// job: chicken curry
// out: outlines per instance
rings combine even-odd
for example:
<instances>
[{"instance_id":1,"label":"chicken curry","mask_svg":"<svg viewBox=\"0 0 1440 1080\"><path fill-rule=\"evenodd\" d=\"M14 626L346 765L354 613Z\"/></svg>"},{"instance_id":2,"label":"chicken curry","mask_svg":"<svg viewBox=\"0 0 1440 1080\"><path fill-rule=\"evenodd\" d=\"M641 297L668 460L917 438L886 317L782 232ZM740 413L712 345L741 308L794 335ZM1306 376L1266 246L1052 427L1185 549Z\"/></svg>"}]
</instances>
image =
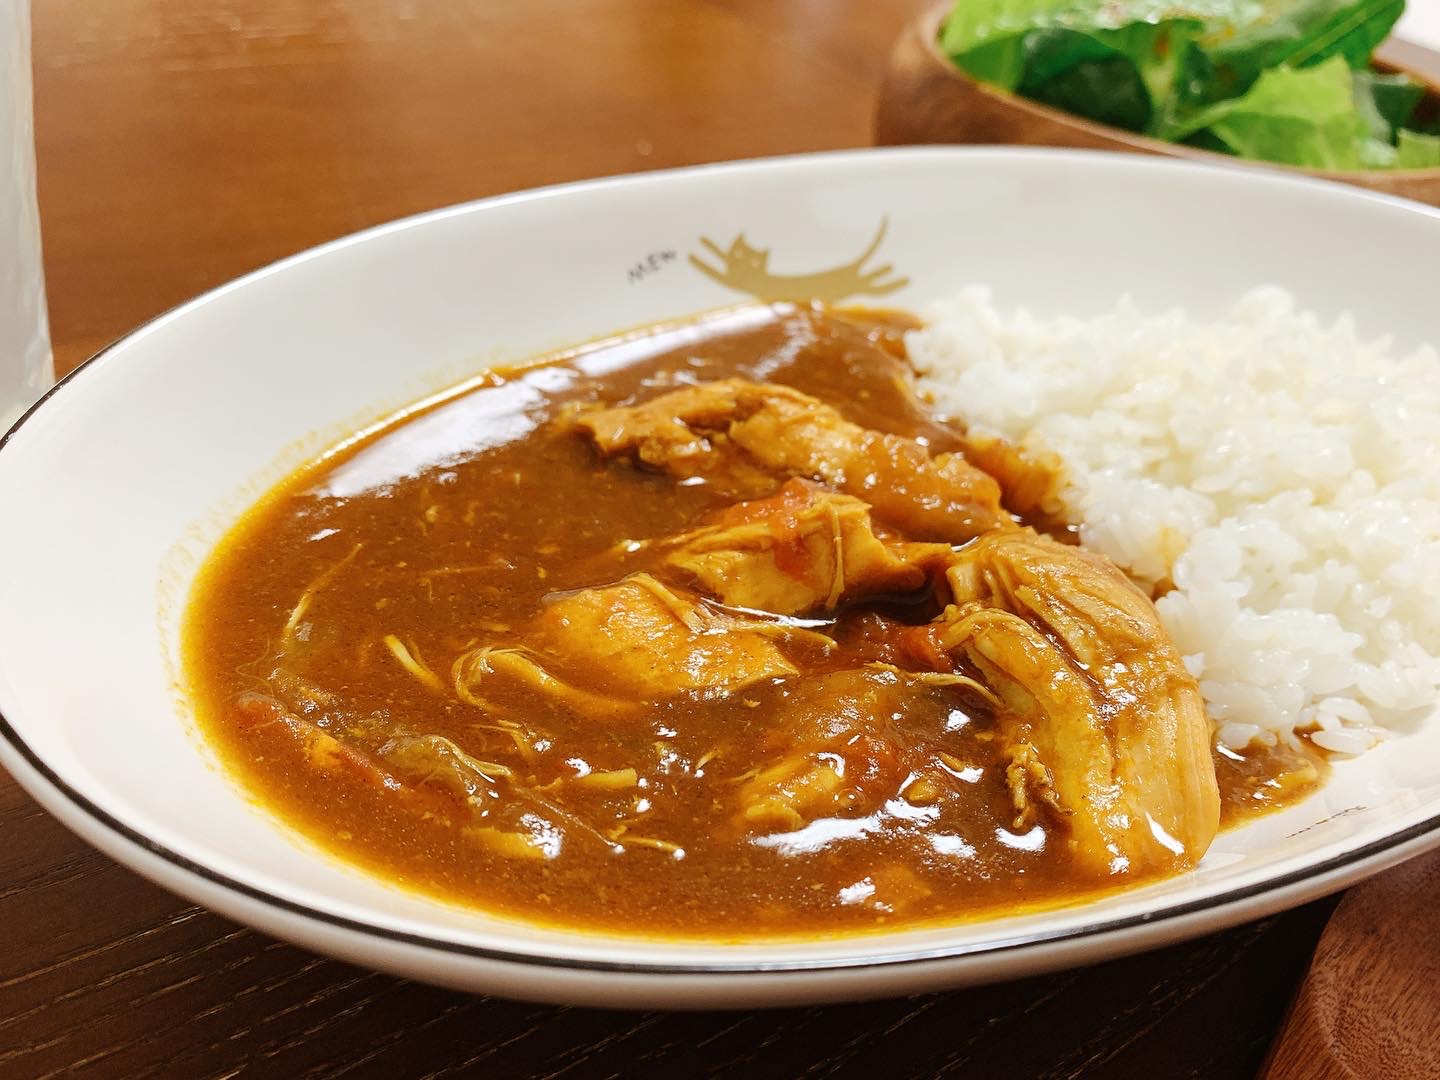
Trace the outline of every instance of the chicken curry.
<instances>
[{"instance_id":1,"label":"chicken curry","mask_svg":"<svg viewBox=\"0 0 1440 1080\"><path fill-rule=\"evenodd\" d=\"M407 887L527 919L624 931L719 937L846 932L1052 905L1189 868L1204 854L1223 818L1316 782L1313 762L1216 757L1200 693L1142 591L1044 515L1055 469L938 420L911 394L902 340L908 316L783 306L745 308L588 348L541 364L501 372L300 472L249 513L202 572L187 620L187 669L205 730L256 796L325 847Z\"/></svg>"}]
</instances>

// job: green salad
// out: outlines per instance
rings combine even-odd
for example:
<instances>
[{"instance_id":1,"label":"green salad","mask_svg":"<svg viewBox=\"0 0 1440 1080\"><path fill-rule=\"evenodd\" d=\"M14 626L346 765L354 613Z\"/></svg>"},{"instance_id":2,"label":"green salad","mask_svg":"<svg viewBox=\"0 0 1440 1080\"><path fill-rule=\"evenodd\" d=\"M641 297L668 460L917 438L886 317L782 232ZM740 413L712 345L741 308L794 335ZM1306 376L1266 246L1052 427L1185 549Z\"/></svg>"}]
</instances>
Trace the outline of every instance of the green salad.
<instances>
[{"instance_id":1,"label":"green salad","mask_svg":"<svg viewBox=\"0 0 1440 1080\"><path fill-rule=\"evenodd\" d=\"M1440 118L1422 105L1426 87L1406 74L1381 74L1372 69L1370 57L1405 9L1402 0L960 0L942 25L938 44L957 66L972 77L1077 115L1154 137L1254 159L1332 170L1440 168Z\"/></svg>"}]
</instances>

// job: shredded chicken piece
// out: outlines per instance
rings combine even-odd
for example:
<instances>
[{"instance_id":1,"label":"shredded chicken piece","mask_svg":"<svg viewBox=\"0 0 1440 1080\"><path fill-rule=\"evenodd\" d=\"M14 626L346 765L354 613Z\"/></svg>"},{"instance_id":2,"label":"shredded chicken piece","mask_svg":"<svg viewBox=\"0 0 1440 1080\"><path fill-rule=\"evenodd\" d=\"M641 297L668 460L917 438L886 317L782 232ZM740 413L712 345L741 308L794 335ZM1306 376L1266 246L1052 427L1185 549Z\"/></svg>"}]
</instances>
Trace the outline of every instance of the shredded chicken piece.
<instances>
[{"instance_id":1,"label":"shredded chicken piece","mask_svg":"<svg viewBox=\"0 0 1440 1080\"><path fill-rule=\"evenodd\" d=\"M392 769L392 764L381 755L370 753L301 716L285 702L265 694L247 693L236 704L237 715L244 726L252 728L278 726L304 754L309 763L322 774L347 775L375 789L390 792L402 807L414 814L444 816L454 805L448 793L407 782Z\"/></svg>"},{"instance_id":2,"label":"shredded chicken piece","mask_svg":"<svg viewBox=\"0 0 1440 1080\"><path fill-rule=\"evenodd\" d=\"M776 479L805 476L868 502L876 516L919 538L957 543L1012 521L1000 505L1000 488L994 479L955 453L933 456L921 441L857 426L820 400L788 387L731 379L678 389L638 405L590 411L575 421L607 456L631 452L639 461L683 479L699 479L741 496L773 492Z\"/></svg>"},{"instance_id":3,"label":"shredded chicken piece","mask_svg":"<svg viewBox=\"0 0 1440 1080\"><path fill-rule=\"evenodd\" d=\"M1030 520L1044 520L1054 524L1063 523L1064 515L1058 492L1065 472L1062 460L1053 453L1031 450L1023 450L1000 437L970 432L966 438L966 455L968 460L995 478L1001 489L1003 505L1009 510Z\"/></svg>"},{"instance_id":4,"label":"shredded chicken piece","mask_svg":"<svg viewBox=\"0 0 1440 1080\"><path fill-rule=\"evenodd\" d=\"M1219 800L1210 747L1210 731L1199 689L1158 619L1152 602L1105 558L1043 538L1027 528L991 532L958 552L946 577L956 601L928 631L939 650L964 656L1001 700L998 717L1011 764L1007 772L1020 826L1047 810L1081 863L1101 872L1182 868L1196 863L1214 838L1219 822Z\"/></svg>"},{"instance_id":5,"label":"shredded chicken piece","mask_svg":"<svg viewBox=\"0 0 1440 1080\"><path fill-rule=\"evenodd\" d=\"M911 592L926 583L927 571L950 555L949 545L911 543L882 539L872 525L868 506L860 499L831 492L796 478L786 483L775 496L729 507L710 525L675 537L666 563L685 572L703 592L729 605L793 616L818 609L833 610L840 604L875 595Z\"/></svg>"},{"instance_id":6,"label":"shredded chicken piece","mask_svg":"<svg viewBox=\"0 0 1440 1080\"><path fill-rule=\"evenodd\" d=\"M489 710L495 707L483 694L485 683L494 677L508 678L529 686L544 696L560 700L576 711L602 717L618 715L633 709L633 703L573 686L553 676L535 659L517 648L496 648L487 646L470 650L459 657L452 666L452 681L457 697L468 704Z\"/></svg>"},{"instance_id":7,"label":"shredded chicken piece","mask_svg":"<svg viewBox=\"0 0 1440 1080\"><path fill-rule=\"evenodd\" d=\"M397 735L378 748L376 754L402 779L417 786L430 785L446 792L462 802L483 807L485 798L496 790L496 782L513 776L512 770L502 764L480 760L467 753L451 740L439 735L432 734L420 736Z\"/></svg>"},{"instance_id":8,"label":"shredded chicken piece","mask_svg":"<svg viewBox=\"0 0 1440 1080\"><path fill-rule=\"evenodd\" d=\"M660 699L686 692L725 695L759 681L798 673L776 644L772 634L704 606L696 596L669 588L647 575L635 575L616 584L573 592L547 604L535 622L533 639L545 654L559 659L567 668L580 668L604 693L640 701Z\"/></svg>"},{"instance_id":9,"label":"shredded chicken piece","mask_svg":"<svg viewBox=\"0 0 1440 1080\"><path fill-rule=\"evenodd\" d=\"M905 777L902 749L886 719L904 711L913 694L931 692L910 686L892 672L863 669L832 672L818 677L785 700L773 720L772 734L779 747L771 762L740 779L733 822L743 831L793 831L820 817L874 811L899 790Z\"/></svg>"},{"instance_id":10,"label":"shredded chicken piece","mask_svg":"<svg viewBox=\"0 0 1440 1080\"><path fill-rule=\"evenodd\" d=\"M1020 724L1011 732L1012 737L1003 748L1003 756L1007 759L1006 778L1015 812L1012 827L1018 832L1025 832L1032 828L1040 816L1042 807L1047 807L1063 820L1072 813L1065 806L1056 791L1055 778L1030 739L1029 725Z\"/></svg>"},{"instance_id":11,"label":"shredded chicken piece","mask_svg":"<svg viewBox=\"0 0 1440 1080\"><path fill-rule=\"evenodd\" d=\"M364 544L356 543L349 553L330 566L311 582L298 599L288 617L281 634L282 645L286 647L293 646L298 639L298 634L301 624L315 597L331 583L359 553Z\"/></svg>"},{"instance_id":12,"label":"shredded chicken piece","mask_svg":"<svg viewBox=\"0 0 1440 1080\"><path fill-rule=\"evenodd\" d=\"M382 642L400 665L404 668L428 689L437 694L446 694L448 690L444 683L429 667L420 655L418 648L401 641L396 635L385 635Z\"/></svg>"},{"instance_id":13,"label":"shredded chicken piece","mask_svg":"<svg viewBox=\"0 0 1440 1080\"><path fill-rule=\"evenodd\" d=\"M447 738L437 734L415 735L397 735L378 748L376 754L410 790L418 793L442 792L467 810L473 826L466 833L500 853L533 857L534 853L525 851L525 845L536 847L549 859L557 855L566 836L584 838L613 848L614 844L586 821L546 796L504 764L478 759Z\"/></svg>"},{"instance_id":14,"label":"shredded chicken piece","mask_svg":"<svg viewBox=\"0 0 1440 1080\"><path fill-rule=\"evenodd\" d=\"M740 806L735 822L744 829L767 832L799 830L810 820L846 809L853 804L855 792L846 783L842 772L833 756L828 760L804 754L795 754L780 760L746 781L738 792L737 799Z\"/></svg>"}]
</instances>

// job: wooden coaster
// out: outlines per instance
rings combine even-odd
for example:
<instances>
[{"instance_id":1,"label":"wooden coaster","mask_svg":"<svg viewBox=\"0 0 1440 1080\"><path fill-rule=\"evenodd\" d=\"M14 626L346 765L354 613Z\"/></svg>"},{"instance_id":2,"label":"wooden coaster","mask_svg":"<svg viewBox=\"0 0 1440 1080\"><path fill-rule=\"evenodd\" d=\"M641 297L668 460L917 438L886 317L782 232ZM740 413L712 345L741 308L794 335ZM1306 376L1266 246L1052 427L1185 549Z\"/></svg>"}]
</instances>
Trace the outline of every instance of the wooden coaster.
<instances>
[{"instance_id":1,"label":"wooden coaster","mask_svg":"<svg viewBox=\"0 0 1440 1080\"><path fill-rule=\"evenodd\" d=\"M1431 852L1356 887L1344 896L1321 936L1312 964L1260 1075L1266 1080L1314 1080L1386 1078L1428 1080L1440 1077L1440 852Z\"/></svg>"}]
</instances>

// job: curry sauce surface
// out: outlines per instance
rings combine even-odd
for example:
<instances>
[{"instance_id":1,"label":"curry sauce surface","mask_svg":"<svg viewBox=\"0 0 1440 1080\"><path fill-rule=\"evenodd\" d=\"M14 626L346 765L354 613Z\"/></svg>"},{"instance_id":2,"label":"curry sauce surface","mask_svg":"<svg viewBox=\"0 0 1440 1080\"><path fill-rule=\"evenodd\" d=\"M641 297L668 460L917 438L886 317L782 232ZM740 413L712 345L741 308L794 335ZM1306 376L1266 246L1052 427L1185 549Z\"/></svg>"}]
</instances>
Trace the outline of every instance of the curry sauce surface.
<instances>
[{"instance_id":1,"label":"curry sauce surface","mask_svg":"<svg viewBox=\"0 0 1440 1080\"><path fill-rule=\"evenodd\" d=\"M562 421L578 407L639 401L676 386L734 377L790 385L833 405L855 424L925 440L935 453L966 449L964 432L934 420L907 390L901 338L909 317L858 313L845 317L779 306L747 309L584 350L558 362L505 373L293 476L241 521L203 571L187 617L187 671L204 730L254 797L327 849L405 887L529 920L623 931L718 938L853 932L1053 905L1136 881L1080 872L1043 824L1017 831L998 742L987 736L986 703L961 691L855 677L856 670L893 661L896 635L935 616L936 602L925 597L887 597L813 621L839 644L828 651L789 650L800 673L727 694L661 697L621 720L590 715L520 686L493 688L482 708L454 693L452 668L484 642L503 647L552 598L649 569L649 541L679 533L733 501L622 461L604 461ZM735 793L772 762L804 749L802 733L841 707L875 710L876 754L899 753L905 782L880 803L789 829L739 830ZM536 831L539 854L496 848L493 831L438 783L398 783L373 755L397 733L442 739L509 777L473 794L476 802L521 799L511 816ZM1310 761L1225 760L1219 772L1227 819L1294 798L1319 780ZM901 794L921 762L943 751L945 782L933 797L910 802Z\"/></svg>"}]
</instances>

